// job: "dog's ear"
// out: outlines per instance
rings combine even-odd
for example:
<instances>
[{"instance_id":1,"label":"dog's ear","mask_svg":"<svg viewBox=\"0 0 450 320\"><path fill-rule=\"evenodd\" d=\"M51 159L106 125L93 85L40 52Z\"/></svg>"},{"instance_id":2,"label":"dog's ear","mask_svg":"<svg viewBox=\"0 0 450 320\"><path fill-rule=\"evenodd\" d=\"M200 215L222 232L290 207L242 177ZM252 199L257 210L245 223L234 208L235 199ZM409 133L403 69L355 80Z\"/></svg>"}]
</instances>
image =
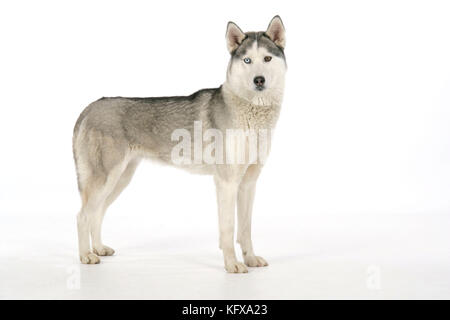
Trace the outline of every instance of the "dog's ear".
<instances>
[{"instance_id":1,"label":"dog's ear","mask_svg":"<svg viewBox=\"0 0 450 320\"><path fill-rule=\"evenodd\" d=\"M230 53L233 53L239 46L245 38L246 36L238 26L234 23L230 21L227 26L226 37L227 47Z\"/></svg>"},{"instance_id":2,"label":"dog's ear","mask_svg":"<svg viewBox=\"0 0 450 320\"><path fill-rule=\"evenodd\" d=\"M285 38L285 29L282 21L280 17L277 15L271 21L267 29L266 34L275 44L283 49L285 48L286 41Z\"/></svg>"}]
</instances>

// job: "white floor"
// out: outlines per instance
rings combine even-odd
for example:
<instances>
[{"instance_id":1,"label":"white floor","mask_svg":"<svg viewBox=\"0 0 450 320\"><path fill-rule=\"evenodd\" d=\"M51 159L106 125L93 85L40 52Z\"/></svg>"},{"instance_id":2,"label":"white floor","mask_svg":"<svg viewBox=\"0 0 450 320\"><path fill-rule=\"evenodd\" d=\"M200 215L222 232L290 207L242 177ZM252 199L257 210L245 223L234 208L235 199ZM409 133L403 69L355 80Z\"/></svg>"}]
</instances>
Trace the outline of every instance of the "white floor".
<instances>
[{"instance_id":1,"label":"white floor","mask_svg":"<svg viewBox=\"0 0 450 320\"><path fill-rule=\"evenodd\" d=\"M171 219L162 219L163 223L151 224L145 219L143 223L121 216L109 217L105 224L105 243L116 249L116 256L104 258L100 265L80 265L77 261L75 219L73 215L61 214L42 218L16 215L3 218L0 228L2 243L0 250L0 299L275 299L361 299L450 298L450 251L449 218L440 215L352 216L347 215L285 216L256 219L254 237L256 252L267 259L270 265L262 269L251 268L248 274L226 274L222 266L221 254L217 246L216 225L197 224L189 219L169 223ZM50 233L50 224L58 234ZM216 216L211 216L211 224Z\"/></svg>"}]
</instances>

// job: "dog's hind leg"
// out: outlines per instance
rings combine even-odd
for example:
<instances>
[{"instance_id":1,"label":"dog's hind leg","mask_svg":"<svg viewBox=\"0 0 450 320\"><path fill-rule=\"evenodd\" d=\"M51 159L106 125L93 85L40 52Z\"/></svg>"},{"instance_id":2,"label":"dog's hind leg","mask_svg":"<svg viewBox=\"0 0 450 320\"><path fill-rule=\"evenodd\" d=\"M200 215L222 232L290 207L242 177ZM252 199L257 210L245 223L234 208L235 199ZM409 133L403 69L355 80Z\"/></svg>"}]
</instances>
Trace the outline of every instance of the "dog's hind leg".
<instances>
[{"instance_id":1,"label":"dog's hind leg","mask_svg":"<svg viewBox=\"0 0 450 320\"><path fill-rule=\"evenodd\" d=\"M108 208L117 198L121 193L128 185L131 180L136 169L140 161L139 159L133 159L127 164L126 168L121 175L113 189L105 199L102 206L101 211L94 215L94 219L92 222L91 229L92 247L94 253L100 256L109 256L114 254L114 250L107 246L102 243L101 232L102 224L105 213Z\"/></svg>"},{"instance_id":2,"label":"dog's hind leg","mask_svg":"<svg viewBox=\"0 0 450 320\"><path fill-rule=\"evenodd\" d=\"M83 205L78 217L78 227L79 243L80 259L82 263L89 264L95 264L100 262L100 260L96 254L90 251L89 237L89 233L91 234L93 244L101 243L100 232L102 217L106 199L113 191L125 169L125 165L121 163L112 168L105 176L103 173L93 173L85 182L82 192Z\"/></svg>"},{"instance_id":3,"label":"dog's hind leg","mask_svg":"<svg viewBox=\"0 0 450 320\"><path fill-rule=\"evenodd\" d=\"M97 255L96 255L90 251L89 227L89 216L87 212L87 208L84 204L77 216L77 225L78 233L79 251L80 261L85 264L96 264L100 262L100 260Z\"/></svg>"}]
</instances>

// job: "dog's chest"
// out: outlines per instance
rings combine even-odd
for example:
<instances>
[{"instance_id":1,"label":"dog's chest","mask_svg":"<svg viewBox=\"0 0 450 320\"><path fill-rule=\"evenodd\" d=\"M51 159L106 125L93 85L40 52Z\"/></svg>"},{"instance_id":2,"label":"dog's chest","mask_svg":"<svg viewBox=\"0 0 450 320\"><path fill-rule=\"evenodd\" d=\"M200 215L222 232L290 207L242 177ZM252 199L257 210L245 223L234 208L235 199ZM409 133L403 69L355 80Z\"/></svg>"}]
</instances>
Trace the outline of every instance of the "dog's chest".
<instances>
[{"instance_id":1,"label":"dog's chest","mask_svg":"<svg viewBox=\"0 0 450 320\"><path fill-rule=\"evenodd\" d=\"M246 130L272 129L275 125L278 118L279 112L279 106L256 105L247 103L240 103L234 105L233 116L233 121L236 127Z\"/></svg>"}]
</instances>

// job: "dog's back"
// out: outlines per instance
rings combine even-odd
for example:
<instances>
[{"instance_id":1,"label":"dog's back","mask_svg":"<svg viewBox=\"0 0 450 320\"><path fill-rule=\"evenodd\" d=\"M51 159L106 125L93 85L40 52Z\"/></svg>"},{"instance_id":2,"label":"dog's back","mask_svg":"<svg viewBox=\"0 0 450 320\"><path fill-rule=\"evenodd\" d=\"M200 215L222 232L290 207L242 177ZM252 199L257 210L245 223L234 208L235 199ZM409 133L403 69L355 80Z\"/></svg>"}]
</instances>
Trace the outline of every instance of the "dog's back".
<instances>
[{"instance_id":1,"label":"dog's back","mask_svg":"<svg viewBox=\"0 0 450 320\"><path fill-rule=\"evenodd\" d=\"M89 172L102 172L106 173L123 160L127 156L136 155L151 158L171 165L171 151L177 142L171 140L171 135L174 130L183 129L193 135L194 121L201 121L204 129L213 128L228 121L220 88L201 90L189 96L160 97L150 98L129 98L119 97L99 99L88 106L81 114L74 128L73 144L74 156L78 168L80 161L91 167Z\"/></svg>"}]
</instances>

